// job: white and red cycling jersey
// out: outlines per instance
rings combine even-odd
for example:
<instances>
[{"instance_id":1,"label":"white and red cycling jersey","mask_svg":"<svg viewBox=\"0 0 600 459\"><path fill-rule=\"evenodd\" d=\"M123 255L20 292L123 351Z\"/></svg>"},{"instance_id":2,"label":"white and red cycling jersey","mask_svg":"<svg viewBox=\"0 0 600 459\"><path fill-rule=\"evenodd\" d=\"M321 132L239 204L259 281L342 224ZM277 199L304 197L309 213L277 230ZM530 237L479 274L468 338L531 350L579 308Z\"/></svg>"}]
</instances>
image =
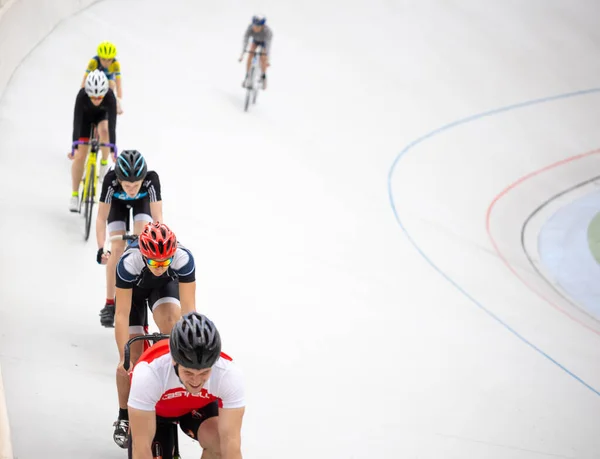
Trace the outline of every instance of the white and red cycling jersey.
<instances>
[{"instance_id":1,"label":"white and red cycling jersey","mask_svg":"<svg viewBox=\"0 0 600 459\"><path fill-rule=\"evenodd\" d=\"M242 373L230 357L223 353L212 368L210 376L199 394L190 394L181 383L175 372L173 362L170 354L168 340L163 340L152 346L144 352L133 369L128 406L145 411L155 411L158 416L171 418L178 417L199 409L216 400L221 408L240 408L245 406L245 392Z\"/></svg>"}]
</instances>

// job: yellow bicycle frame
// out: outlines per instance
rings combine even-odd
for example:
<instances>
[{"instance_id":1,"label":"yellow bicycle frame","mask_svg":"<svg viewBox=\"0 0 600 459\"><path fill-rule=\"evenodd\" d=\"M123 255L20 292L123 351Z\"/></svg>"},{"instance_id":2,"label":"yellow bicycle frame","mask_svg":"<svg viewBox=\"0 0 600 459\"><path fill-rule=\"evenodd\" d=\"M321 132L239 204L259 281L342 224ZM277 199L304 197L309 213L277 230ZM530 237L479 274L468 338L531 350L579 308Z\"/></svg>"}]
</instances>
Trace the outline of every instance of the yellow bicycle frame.
<instances>
[{"instance_id":1,"label":"yellow bicycle frame","mask_svg":"<svg viewBox=\"0 0 600 459\"><path fill-rule=\"evenodd\" d=\"M85 171L86 170L85 178L83 181L83 187L82 202L85 202L88 198L88 193L90 180L94 179L94 193L95 195L91 197L95 203L98 186L97 161L97 152L92 151L92 147L90 144L86 161ZM93 165L94 173L92 178L92 176L92 167Z\"/></svg>"}]
</instances>

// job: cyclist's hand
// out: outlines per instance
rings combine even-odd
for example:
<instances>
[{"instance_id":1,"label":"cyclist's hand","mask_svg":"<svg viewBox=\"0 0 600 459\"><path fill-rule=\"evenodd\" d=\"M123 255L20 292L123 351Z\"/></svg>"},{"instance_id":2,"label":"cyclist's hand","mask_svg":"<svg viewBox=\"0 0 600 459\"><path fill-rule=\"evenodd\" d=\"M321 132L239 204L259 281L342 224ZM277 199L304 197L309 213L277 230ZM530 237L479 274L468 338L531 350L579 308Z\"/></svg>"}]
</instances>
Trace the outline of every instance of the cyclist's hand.
<instances>
[{"instance_id":1,"label":"cyclist's hand","mask_svg":"<svg viewBox=\"0 0 600 459\"><path fill-rule=\"evenodd\" d=\"M124 369L124 360L121 360L119 363L117 370L117 375L127 377L129 373L129 371Z\"/></svg>"},{"instance_id":2,"label":"cyclist's hand","mask_svg":"<svg viewBox=\"0 0 600 459\"><path fill-rule=\"evenodd\" d=\"M121 115L122 113L123 115L122 104L121 99L117 97L117 114Z\"/></svg>"},{"instance_id":3,"label":"cyclist's hand","mask_svg":"<svg viewBox=\"0 0 600 459\"><path fill-rule=\"evenodd\" d=\"M238 62L241 62L243 59L243 54L239 57Z\"/></svg>"},{"instance_id":4,"label":"cyclist's hand","mask_svg":"<svg viewBox=\"0 0 600 459\"><path fill-rule=\"evenodd\" d=\"M98 264L102 264L102 265L106 264L111 254L110 250L106 252L105 253L103 248L99 248L97 253L96 260Z\"/></svg>"}]
</instances>

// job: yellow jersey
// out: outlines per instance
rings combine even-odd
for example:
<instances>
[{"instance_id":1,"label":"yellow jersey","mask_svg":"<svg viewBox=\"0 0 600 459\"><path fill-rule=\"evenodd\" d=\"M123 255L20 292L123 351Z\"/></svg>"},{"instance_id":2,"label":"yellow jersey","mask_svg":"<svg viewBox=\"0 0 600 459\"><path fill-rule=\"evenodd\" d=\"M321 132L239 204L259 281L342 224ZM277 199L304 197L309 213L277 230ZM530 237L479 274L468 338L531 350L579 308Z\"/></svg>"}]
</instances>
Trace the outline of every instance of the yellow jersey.
<instances>
[{"instance_id":1,"label":"yellow jersey","mask_svg":"<svg viewBox=\"0 0 600 459\"><path fill-rule=\"evenodd\" d=\"M108 68L104 68L101 64L100 59L97 55L89 61L88 66L86 70L86 75L93 71L97 69L103 71L109 80L114 80L121 77L120 62L115 58Z\"/></svg>"}]
</instances>

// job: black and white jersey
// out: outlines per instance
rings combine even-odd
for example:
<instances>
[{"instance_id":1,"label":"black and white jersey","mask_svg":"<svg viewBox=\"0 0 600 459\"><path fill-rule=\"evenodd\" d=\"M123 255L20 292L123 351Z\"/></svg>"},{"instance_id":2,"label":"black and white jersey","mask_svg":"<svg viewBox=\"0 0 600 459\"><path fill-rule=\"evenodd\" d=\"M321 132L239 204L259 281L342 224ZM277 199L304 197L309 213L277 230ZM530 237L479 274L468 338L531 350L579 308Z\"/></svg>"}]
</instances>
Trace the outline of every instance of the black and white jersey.
<instances>
[{"instance_id":1,"label":"black and white jersey","mask_svg":"<svg viewBox=\"0 0 600 459\"><path fill-rule=\"evenodd\" d=\"M162 287L172 280L177 279L182 283L190 283L195 281L195 263L192 253L178 242L176 251L172 262L166 271L160 276L155 276L149 269L140 251L138 241L134 241L127 249L121 257L117 265L116 288L131 289L135 287L146 289L154 289Z\"/></svg>"},{"instance_id":2,"label":"black and white jersey","mask_svg":"<svg viewBox=\"0 0 600 459\"><path fill-rule=\"evenodd\" d=\"M162 200L161 195L161 188L159 176L155 171L148 171L137 195L133 197L128 196L122 187L117 178L115 170L114 169L106 173L103 183L100 198L100 202L110 204L114 198L125 201L129 201L149 198L150 202L157 202Z\"/></svg>"}]
</instances>

